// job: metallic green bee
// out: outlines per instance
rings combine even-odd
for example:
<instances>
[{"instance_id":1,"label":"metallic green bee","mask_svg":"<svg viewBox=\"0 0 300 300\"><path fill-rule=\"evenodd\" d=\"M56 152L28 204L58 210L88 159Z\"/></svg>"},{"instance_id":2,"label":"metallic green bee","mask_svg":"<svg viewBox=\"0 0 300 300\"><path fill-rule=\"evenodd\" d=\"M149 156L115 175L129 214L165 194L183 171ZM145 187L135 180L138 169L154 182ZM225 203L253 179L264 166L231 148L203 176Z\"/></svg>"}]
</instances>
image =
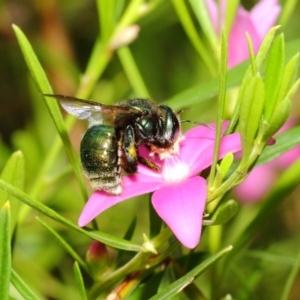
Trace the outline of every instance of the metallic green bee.
<instances>
[{"instance_id":1,"label":"metallic green bee","mask_svg":"<svg viewBox=\"0 0 300 300\"><path fill-rule=\"evenodd\" d=\"M138 149L139 145L145 145L150 151L151 155L158 154L160 158L166 157L173 153L178 152L179 143L182 138L179 116L170 107L163 105L157 105L148 100L142 99L134 99L117 102L116 105L106 105L94 102L61 95L47 95L44 96L56 98L67 112L75 116L79 119L88 119L88 128L82 139L80 148L81 160L85 175L89 178L92 188L96 190L102 190L108 193L117 195L122 192L121 181L121 173L122 169L128 174L134 174L137 170L137 164L139 162L154 170L160 170L160 168L148 159L139 156Z\"/></svg>"}]
</instances>

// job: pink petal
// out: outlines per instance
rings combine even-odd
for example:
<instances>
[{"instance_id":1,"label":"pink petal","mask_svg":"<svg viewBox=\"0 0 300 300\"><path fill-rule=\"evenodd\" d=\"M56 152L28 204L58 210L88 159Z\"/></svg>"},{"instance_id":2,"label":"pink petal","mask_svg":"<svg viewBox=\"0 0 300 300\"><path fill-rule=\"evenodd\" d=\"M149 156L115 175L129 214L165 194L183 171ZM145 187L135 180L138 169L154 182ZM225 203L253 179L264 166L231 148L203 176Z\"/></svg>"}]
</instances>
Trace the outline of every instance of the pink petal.
<instances>
[{"instance_id":1,"label":"pink petal","mask_svg":"<svg viewBox=\"0 0 300 300\"><path fill-rule=\"evenodd\" d=\"M267 33L276 22L277 19L281 11L281 8L279 4L278 5L278 0L261 0L254 6L250 13L251 18L252 22L256 28L256 30L259 35L261 39L263 39Z\"/></svg>"},{"instance_id":2,"label":"pink petal","mask_svg":"<svg viewBox=\"0 0 300 300\"><path fill-rule=\"evenodd\" d=\"M192 165L202 154L208 147L214 145L216 132L215 130L202 126L198 126L189 130L184 134L185 138L180 145L180 152L179 156L181 160L185 162L189 165ZM228 121L224 121L222 125L222 133L224 133L229 123ZM209 124L211 127L215 128L217 124Z\"/></svg>"},{"instance_id":3,"label":"pink petal","mask_svg":"<svg viewBox=\"0 0 300 300\"><path fill-rule=\"evenodd\" d=\"M216 2L213 0L205 0L206 6L211 19L212 24L216 33L218 32L218 8Z\"/></svg>"},{"instance_id":4,"label":"pink petal","mask_svg":"<svg viewBox=\"0 0 300 300\"><path fill-rule=\"evenodd\" d=\"M286 152L280 156L276 159L274 161L276 164L277 169L279 169L283 170L290 166L290 165L298 159L300 158L300 146L298 146Z\"/></svg>"},{"instance_id":5,"label":"pink petal","mask_svg":"<svg viewBox=\"0 0 300 300\"><path fill-rule=\"evenodd\" d=\"M262 38L257 31L256 27L253 23L249 12L247 12L244 8L240 6L237 10L236 18L232 26L231 31L229 36L228 61L228 68L231 68L242 62L247 59L248 59L249 55L248 47L245 33L248 32L251 38L255 54L258 50L262 40Z\"/></svg>"},{"instance_id":6,"label":"pink petal","mask_svg":"<svg viewBox=\"0 0 300 300\"><path fill-rule=\"evenodd\" d=\"M211 139L215 137L216 133L215 131L216 125L215 123L212 123L207 125L213 128L209 128L201 125L199 126L194 127L190 129L186 132L184 134L185 138L196 137L201 137ZM222 133L224 133L228 126L230 122L231 121L225 120L227 121L223 121L222 126Z\"/></svg>"},{"instance_id":7,"label":"pink petal","mask_svg":"<svg viewBox=\"0 0 300 300\"><path fill-rule=\"evenodd\" d=\"M273 166L267 165L258 166L253 169L245 181L236 187L235 186L234 192L241 201L250 202L255 202L262 199L266 195L273 183L276 177L276 175L272 167Z\"/></svg>"},{"instance_id":8,"label":"pink petal","mask_svg":"<svg viewBox=\"0 0 300 300\"><path fill-rule=\"evenodd\" d=\"M191 149L189 150L196 153L192 155L197 158L193 161L189 161L190 168L190 176L197 174L208 167L212 164L214 147L214 142L208 145L203 151L202 148L200 153L197 148ZM237 132L229 135L222 138L219 153L219 159L223 158L228 152L235 153L241 150L242 148L240 136Z\"/></svg>"},{"instance_id":9,"label":"pink petal","mask_svg":"<svg viewBox=\"0 0 300 300\"><path fill-rule=\"evenodd\" d=\"M153 178L145 175L139 174L129 176L123 176L123 182L122 186L124 191L118 196L108 194L102 191L97 191L92 194L85 206L79 218L78 223L80 227L84 226L104 211L118 203L136 196L151 192L152 192L158 189L164 184L163 181L158 178Z\"/></svg>"},{"instance_id":10,"label":"pink petal","mask_svg":"<svg viewBox=\"0 0 300 300\"><path fill-rule=\"evenodd\" d=\"M215 139L214 137L202 136L193 136L195 137L190 136L192 137L187 137L182 143L180 146L180 152L179 157L182 161L187 163L190 166L194 164L194 163L205 150L206 149L214 145Z\"/></svg>"},{"instance_id":11,"label":"pink petal","mask_svg":"<svg viewBox=\"0 0 300 300\"><path fill-rule=\"evenodd\" d=\"M196 247L200 240L202 225L202 220L206 199L207 192L206 189L206 181L200 177L192 177L180 183L165 186L153 193L152 203L158 214L170 228L181 243L188 248L192 248Z\"/></svg>"}]
</instances>

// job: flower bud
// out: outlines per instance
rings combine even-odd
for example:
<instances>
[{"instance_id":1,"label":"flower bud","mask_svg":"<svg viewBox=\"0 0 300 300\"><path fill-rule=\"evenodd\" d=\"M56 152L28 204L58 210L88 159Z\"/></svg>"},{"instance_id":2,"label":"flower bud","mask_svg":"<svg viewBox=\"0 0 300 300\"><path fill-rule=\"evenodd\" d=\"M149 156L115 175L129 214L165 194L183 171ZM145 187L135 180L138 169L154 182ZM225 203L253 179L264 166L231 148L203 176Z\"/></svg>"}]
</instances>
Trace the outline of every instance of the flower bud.
<instances>
[{"instance_id":1,"label":"flower bud","mask_svg":"<svg viewBox=\"0 0 300 300\"><path fill-rule=\"evenodd\" d=\"M108 271L109 266L109 262L108 253L105 245L102 243L98 241L93 241L89 248L87 252L86 259L87 262L94 277L96 278L101 276Z\"/></svg>"}]
</instances>

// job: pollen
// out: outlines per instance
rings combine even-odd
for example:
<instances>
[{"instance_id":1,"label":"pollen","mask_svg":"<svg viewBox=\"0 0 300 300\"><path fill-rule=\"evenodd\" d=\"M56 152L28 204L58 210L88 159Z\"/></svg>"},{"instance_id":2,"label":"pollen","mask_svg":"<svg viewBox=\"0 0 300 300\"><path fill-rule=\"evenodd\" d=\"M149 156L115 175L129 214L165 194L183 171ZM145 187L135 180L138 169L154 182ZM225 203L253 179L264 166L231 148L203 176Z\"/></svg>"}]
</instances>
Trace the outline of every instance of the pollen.
<instances>
[{"instance_id":1,"label":"pollen","mask_svg":"<svg viewBox=\"0 0 300 300\"><path fill-rule=\"evenodd\" d=\"M130 155L131 156L135 158L136 158L137 154L135 147L130 147L128 150L128 151Z\"/></svg>"},{"instance_id":2,"label":"pollen","mask_svg":"<svg viewBox=\"0 0 300 300\"><path fill-rule=\"evenodd\" d=\"M179 154L180 152L180 143L185 139L184 135L179 135L177 139L171 147L167 148L159 148L152 145L151 148L150 156L155 156L153 155L157 154L161 160L166 160L164 159L170 158Z\"/></svg>"}]
</instances>

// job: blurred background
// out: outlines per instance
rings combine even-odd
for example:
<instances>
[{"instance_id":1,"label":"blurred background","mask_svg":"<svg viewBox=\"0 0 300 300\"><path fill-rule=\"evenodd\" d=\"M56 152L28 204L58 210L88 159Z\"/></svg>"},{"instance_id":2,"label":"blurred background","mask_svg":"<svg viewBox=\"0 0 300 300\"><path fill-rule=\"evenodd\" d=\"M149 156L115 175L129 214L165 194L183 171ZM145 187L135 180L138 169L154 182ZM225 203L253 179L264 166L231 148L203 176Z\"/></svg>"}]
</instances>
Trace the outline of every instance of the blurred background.
<instances>
[{"instance_id":1,"label":"blurred background","mask_svg":"<svg viewBox=\"0 0 300 300\"><path fill-rule=\"evenodd\" d=\"M49 148L58 135L41 96L34 85L11 26L15 23L25 33L41 63L56 94L75 95L83 73L89 60L94 43L99 31L99 20L95 1L51 0L44 1L32 0L1 0L0 8L0 171L13 151L22 150L25 158L25 191L32 192L33 183L40 169ZM179 21L171 1L160 1L158 7L138 20L140 28L138 38L129 45L152 99L161 102L201 82L209 82L213 77L206 69L187 37ZM295 193L286 200L279 211L264 226L252 245L255 251L247 252L237 263L231 274L235 279L242 273L242 280L250 280L258 295L256 299L275 299L281 289L280 284L295 261L294 256L299 251L300 239L300 205L298 188ZM24 213L24 225L18 229L15 239L14 258L15 268L44 299L79 299L73 288L72 260L43 227L36 223L35 216L39 214L33 211ZM43 186L38 194L38 199L65 216L76 222L83 204L78 186L63 149L48 174L61 178L51 185L52 176ZM118 56L112 52L109 63L89 98L104 103L113 103L122 99L146 96L134 94ZM147 231L147 202L134 199L111 209L99 217L100 230L122 237L132 218L137 215L138 225L134 238L140 243L142 233ZM191 110L184 113L182 118L196 120L207 123L216 121L216 99L207 96L207 100L193 106ZM90 241L84 236L67 231L63 226L47 218L48 223L60 233L84 257ZM299 1L283 31L287 42L300 39L300 6ZM251 218L259 206L246 203L233 223L228 224L227 234L234 236L241 229L246 218ZM87 124L78 121L70 133L72 142L77 152ZM224 282L225 291L233 290L241 283L227 278ZM294 119L299 119L299 92L294 100ZM298 299L300 291L295 283L290 299ZM250 9L255 5L256 1L241 1L245 8ZM249 299L241 291L239 299ZM267 249L269 254L261 253L261 249ZM247 278L247 272L251 274L251 279ZM126 6L131 1L123 1ZM267 255L267 259L262 259L262 255ZM300 273L298 279L298 287L300 282Z\"/></svg>"}]
</instances>

